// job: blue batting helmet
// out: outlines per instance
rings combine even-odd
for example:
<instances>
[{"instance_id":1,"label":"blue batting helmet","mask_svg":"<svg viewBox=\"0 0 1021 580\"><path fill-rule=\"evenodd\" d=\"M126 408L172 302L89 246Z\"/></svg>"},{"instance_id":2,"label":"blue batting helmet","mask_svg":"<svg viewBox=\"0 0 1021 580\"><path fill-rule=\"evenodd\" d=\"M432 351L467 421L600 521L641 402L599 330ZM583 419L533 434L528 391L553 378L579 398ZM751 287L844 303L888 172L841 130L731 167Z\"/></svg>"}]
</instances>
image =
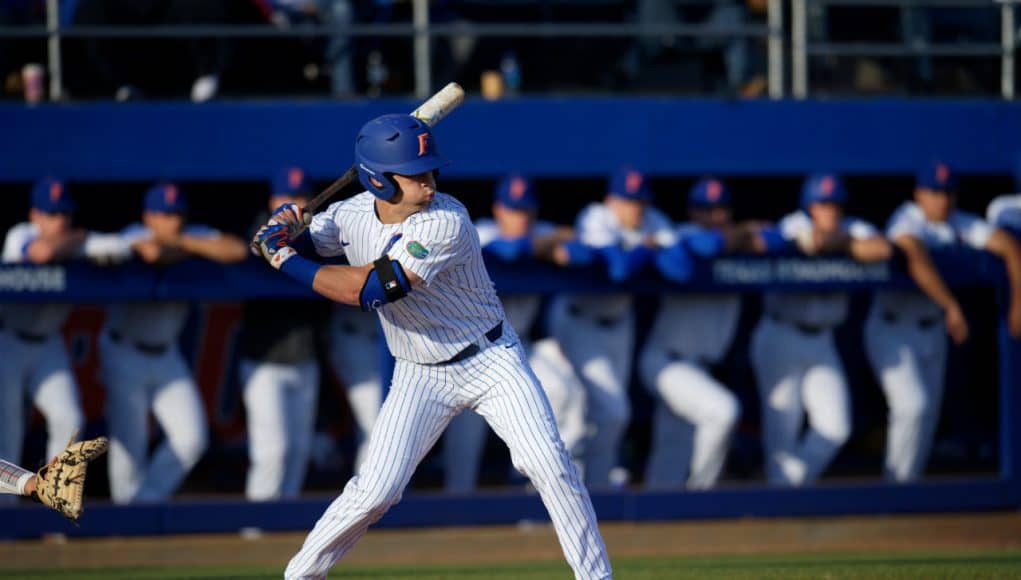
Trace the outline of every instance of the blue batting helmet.
<instances>
[{"instance_id":1,"label":"blue batting helmet","mask_svg":"<svg viewBox=\"0 0 1021 580\"><path fill-rule=\"evenodd\" d=\"M428 125L413 117L401 114L389 114L374 119L364 125L358 135L355 145L355 162L360 182L369 191L381 199L390 201L397 192L397 183L392 179L393 174L414 175L433 170L450 163L437 152L432 133Z\"/></svg>"},{"instance_id":2,"label":"blue batting helmet","mask_svg":"<svg viewBox=\"0 0 1021 580\"><path fill-rule=\"evenodd\" d=\"M830 173L822 173L809 176L803 184L801 195L801 208L807 210L812 203L823 202L846 204L848 197L848 193L841 180L837 175Z\"/></svg>"}]
</instances>

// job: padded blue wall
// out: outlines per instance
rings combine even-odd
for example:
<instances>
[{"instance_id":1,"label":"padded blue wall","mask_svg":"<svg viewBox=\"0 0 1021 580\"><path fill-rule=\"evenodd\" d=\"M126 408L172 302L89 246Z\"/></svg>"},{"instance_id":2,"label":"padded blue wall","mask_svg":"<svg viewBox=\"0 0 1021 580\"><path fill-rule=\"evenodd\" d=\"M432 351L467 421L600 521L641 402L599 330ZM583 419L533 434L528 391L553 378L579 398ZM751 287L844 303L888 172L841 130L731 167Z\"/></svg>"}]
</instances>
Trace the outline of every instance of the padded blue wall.
<instances>
[{"instance_id":1,"label":"padded blue wall","mask_svg":"<svg viewBox=\"0 0 1021 580\"><path fill-rule=\"evenodd\" d=\"M437 128L440 150L455 162L444 172L456 177L493 177L513 167L538 176L603 176L608 168L631 161L653 174L792 174L827 169L848 173L912 173L922 164L939 155L965 173L1008 173L1021 146L1021 106L1012 103L975 101L715 101L641 98L532 98L500 102L470 100ZM217 102L197 106L189 103L89 104L26 106L18 104L0 105L0 181L28 181L53 172L74 180L228 179L263 179L267 168L298 162L320 179L338 175L351 164L353 138L361 124L378 114L413 110L413 101L391 99L361 102Z\"/></svg>"}]
</instances>

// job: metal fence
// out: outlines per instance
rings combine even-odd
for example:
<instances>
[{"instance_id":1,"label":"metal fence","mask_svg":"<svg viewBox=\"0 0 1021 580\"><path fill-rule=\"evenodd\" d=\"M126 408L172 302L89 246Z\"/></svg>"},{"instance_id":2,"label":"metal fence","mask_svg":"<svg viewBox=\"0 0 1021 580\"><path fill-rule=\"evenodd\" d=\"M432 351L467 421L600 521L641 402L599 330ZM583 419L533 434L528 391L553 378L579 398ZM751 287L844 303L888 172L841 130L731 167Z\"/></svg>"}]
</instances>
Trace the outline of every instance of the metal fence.
<instances>
[{"instance_id":1,"label":"metal fence","mask_svg":"<svg viewBox=\"0 0 1021 580\"><path fill-rule=\"evenodd\" d=\"M764 41L767 46L767 86L770 99L784 98L788 93L796 99L805 99L810 93L809 57L822 56L913 57L962 57L1001 58L1000 94L1005 100L1015 97L1015 53L1017 49L1018 26L1015 15L1015 4L1021 0L768 0L767 25L726 25L631 23L434 23L430 21L429 0L412 0L411 23L363 24L344 26L305 26L282 29L269 26L231 26L61 27L58 17L58 0L47 0L47 23L45 27L0 27L0 37L47 38L50 99L60 100L64 94L60 44L64 38L186 38L209 37L234 38L272 37L400 37L413 39L414 91L417 97L424 98L432 92L431 39L445 37L517 37L521 38L620 37L752 38ZM809 7L824 9L835 5L899 7L903 10L945 7L979 8L999 11L1001 22L999 42L940 44L906 40L895 44L810 42ZM789 60L790 78L784 73Z\"/></svg>"}]
</instances>

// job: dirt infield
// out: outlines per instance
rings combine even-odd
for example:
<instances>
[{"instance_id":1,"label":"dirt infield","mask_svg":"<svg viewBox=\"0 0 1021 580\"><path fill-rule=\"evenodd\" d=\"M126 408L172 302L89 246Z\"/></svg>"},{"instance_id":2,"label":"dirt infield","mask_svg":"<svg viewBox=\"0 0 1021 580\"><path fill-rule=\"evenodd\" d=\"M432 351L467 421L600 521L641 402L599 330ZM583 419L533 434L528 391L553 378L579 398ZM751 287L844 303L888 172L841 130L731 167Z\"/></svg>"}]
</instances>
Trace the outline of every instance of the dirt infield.
<instances>
[{"instance_id":1,"label":"dirt infield","mask_svg":"<svg viewBox=\"0 0 1021 580\"><path fill-rule=\"evenodd\" d=\"M748 519L650 524L606 523L601 526L611 557L673 556L735 554L800 554L846 552L876 552L1011 549L1021 548L1021 514L1013 512L980 514L786 519ZM78 539L49 538L41 541L0 542L0 576L5 569L37 569L191 565L196 566L264 565L282 567L299 546L305 534L262 534L252 531L236 535L200 535L128 538ZM460 564L550 560L563 558L550 525L523 525L515 527L445 528L370 531L345 561L351 564Z\"/></svg>"}]
</instances>

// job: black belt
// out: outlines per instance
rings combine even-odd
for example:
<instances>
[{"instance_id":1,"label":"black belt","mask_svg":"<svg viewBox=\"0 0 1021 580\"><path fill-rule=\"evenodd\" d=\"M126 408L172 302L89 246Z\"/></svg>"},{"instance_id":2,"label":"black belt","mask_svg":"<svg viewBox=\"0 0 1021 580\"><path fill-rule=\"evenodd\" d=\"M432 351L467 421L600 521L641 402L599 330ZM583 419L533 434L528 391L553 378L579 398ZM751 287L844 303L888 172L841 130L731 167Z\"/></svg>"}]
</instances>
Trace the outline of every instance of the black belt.
<instances>
[{"instance_id":1,"label":"black belt","mask_svg":"<svg viewBox=\"0 0 1021 580\"><path fill-rule=\"evenodd\" d=\"M598 326L606 328L616 325L620 318L608 317L602 316L604 317L596 317L592 319ZM573 316L577 317L583 315L582 309L573 304L568 306L568 313Z\"/></svg>"},{"instance_id":2,"label":"black belt","mask_svg":"<svg viewBox=\"0 0 1021 580\"><path fill-rule=\"evenodd\" d=\"M26 342L35 343L41 343L46 341L50 338L50 334L35 334L17 330L12 330L13 334L18 338ZM0 331L5 330L5 325L0 321Z\"/></svg>"},{"instance_id":3,"label":"black belt","mask_svg":"<svg viewBox=\"0 0 1021 580\"><path fill-rule=\"evenodd\" d=\"M927 329L932 327L939 323L941 319L938 317L925 317L913 321L917 326L923 329ZM897 323L900 318L896 312L885 310L881 313L881 318L888 323Z\"/></svg>"},{"instance_id":4,"label":"black belt","mask_svg":"<svg viewBox=\"0 0 1021 580\"><path fill-rule=\"evenodd\" d=\"M432 363L436 365L443 365L456 363L472 357L479 353L482 349L475 343L469 345L448 360L438 363ZM485 338L490 342L496 342L502 335L502 321L485 333Z\"/></svg>"},{"instance_id":5,"label":"black belt","mask_svg":"<svg viewBox=\"0 0 1021 580\"><path fill-rule=\"evenodd\" d=\"M42 334L35 334L22 331L13 331L16 337L23 341L37 344L45 342L50 338L50 335Z\"/></svg>"},{"instance_id":6,"label":"black belt","mask_svg":"<svg viewBox=\"0 0 1021 580\"><path fill-rule=\"evenodd\" d=\"M128 344L137 350L145 354L153 356L162 355L168 350L170 345L166 344L159 344L147 343L139 341L135 341L127 342L119 332L111 330L108 334L115 343L122 344Z\"/></svg>"},{"instance_id":7,"label":"black belt","mask_svg":"<svg viewBox=\"0 0 1021 580\"><path fill-rule=\"evenodd\" d=\"M788 321L775 314L770 314L770 318L775 322L788 325L793 327L804 334L813 335L819 334L829 329L830 327L821 325L817 325Z\"/></svg>"}]
</instances>

